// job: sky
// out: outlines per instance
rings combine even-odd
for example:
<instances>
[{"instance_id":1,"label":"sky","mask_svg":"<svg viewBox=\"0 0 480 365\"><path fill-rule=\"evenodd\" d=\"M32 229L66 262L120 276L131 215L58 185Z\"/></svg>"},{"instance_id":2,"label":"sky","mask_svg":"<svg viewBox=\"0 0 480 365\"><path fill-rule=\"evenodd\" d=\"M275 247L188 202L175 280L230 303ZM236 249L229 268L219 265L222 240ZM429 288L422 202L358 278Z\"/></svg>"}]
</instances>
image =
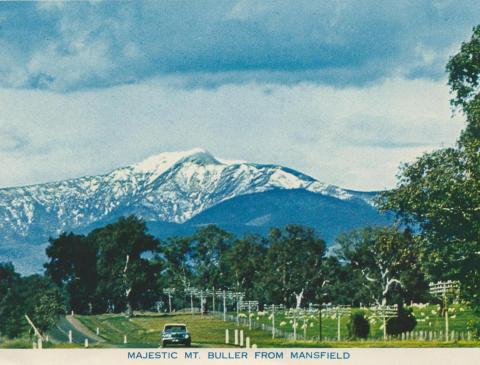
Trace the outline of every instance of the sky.
<instances>
[{"instance_id":1,"label":"sky","mask_svg":"<svg viewBox=\"0 0 480 365\"><path fill-rule=\"evenodd\" d=\"M359 190L376 190L394 187L399 166L439 147L453 145L464 124L463 115L451 114L445 64L469 36L480 18L480 7L473 1L300 1L217 1L0 2L0 187L16 186L105 173L117 167L129 165L161 152L205 148L217 157L288 166L328 183Z\"/></svg>"}]
</instances>

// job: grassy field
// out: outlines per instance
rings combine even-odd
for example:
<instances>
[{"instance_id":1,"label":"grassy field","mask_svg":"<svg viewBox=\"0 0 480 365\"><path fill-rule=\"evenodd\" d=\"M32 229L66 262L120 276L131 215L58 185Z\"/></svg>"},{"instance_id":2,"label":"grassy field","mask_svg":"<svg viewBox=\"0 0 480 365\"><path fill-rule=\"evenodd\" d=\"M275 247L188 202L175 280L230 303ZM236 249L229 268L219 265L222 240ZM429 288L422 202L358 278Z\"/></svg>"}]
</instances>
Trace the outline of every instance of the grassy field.
<instances>
[{"instance_id":1,"label":"grassy field","mask_svg":"<svg viewBox=\"0 0 480 365\"><path fill-rule=\"evenodd\" d=\"M225 347L225 328L230 330L230 342L233 342L233 329L238 328L235 323L207 316L185 314L163 315L138 315L129 319L122 315L105 314L94 316L77 316L77 318L91 330L95 331L98 326L100 330L100 335L106 339L106 343L95 345L101 347L159 347L160 341L160 333L165 323L185 323L191 333L194 347ZM261 347L447 347L480 346L480 341L461 341L446 343L442 341L385 341L381 340L328 342L308 341L290 341L280 338L272 340L270 332L259 329L249 330L247 326L241 326L246 336L251 337L251 343ZM324 319L324 331L333 338L336 331L336 321L331 319ZM127 335L128 345L123 344L123 335ZM469 313L465 313L465 318L460 318L459 322L467 320ZM342 326L346 326L346 318L342 322ZM452 328L460 328L452 322ZM308 327L313 332L319 329ZM438 326L443 323L440 319ZM424 323L420 321L419 326Z\"/></svg>"},{"instance_id":2,"label":"grassy field","mask_svg":"<svg viewBox=\"0 0 480 365\"><path fill-rule=\"evenodd\" d=\"M439 333L445 330L445 324L444 317L440 315L437 305L429 305L425 306L414 306L413 309L417 324L414 331L430 331ZM471 310L464 306L459 304L451 305L449 320L449 330L466 335L469 321L480 320ZM303 326L306 325L306 330L307 338L318 337L319 333L319 323L318 314L311 315L307 314L297 317L298 326L297 331L298 334L304 334ZM337 320L335 315L322 315L322 334L324 338L334 339L337 335ZM293 325L294 321L293 314L276 313L275 318L276 327L286 332L293 333ZM381 318L370 318L370 339L383 339L383 322ZM270 325L272 324L270 313L254 313L252 319L253 321ZM348 332L347 325L349 321L349 316L345 315L341 317L341 333L344 337ZM243 321L247 321L248 313L243 312ZM367 316L373 315L370 311L366 310Z\"/></svg>"},{"instance_id":3,"label":"grassy field","mask_svg":"<svg viewBox=\"0 0 480 365\"><path fill-rule=\"evenodd\" d=\"M447 342L440 341L382 341L381 320L371 318L371 337L365 341L335 341L337 330L337 320L332 316L326 316L322 317L323 337L330 339L321 343L315 340L318 336L318 315L308 316L299 319L298 334L303 335L304 331L301 327L305 321L307 332L307 340L292 341L281 338L271 339L271 331L259 329L249 330L246 324L237 327L235 322L229 321L225 322L221 319L208 315L175 314L137 313L134 317L128 318L121 314L85 315L78 315L74 317L95 334L97 327L104 342L91 342L90 347L97 348L125 347L132 348L137 347L158 348L160 344L160 334L165 323L185 323L191 333L194 347L234 347L225 343L225 329L230 329L230 343L234 342L234 329L243 329L245 336L249 336L252 344L256 344L259 348L272 347L455 347L480 347L480 340ZM444 330L444 320L437 312L437 306L430 305L423 307L415 307L414 312L418 322L415 331L434 331L439 332ZM51 338L57 341L43 343L45 348L69 348L81 347L85 336L80 330L73 330L77 344L66 344L65 334L68 330L68 324L63 317L56 329L52 330ZM466 332L467 323L472 320L477 319L471 311L457 304L451 312L450 323L450 330ZM32 339L25 337L14 340L7 340L0 338L0 348L32 348ZM289 333L293 331L292 327L293 317L288 314L276 313L276 326ZM252 318L258 325L265 324L271 324L270 313L254 313ZM348 316L343 316L341 322L342 339L346 337L347 331ZM124 344L125 334L128 341ZM60 331L64 334L63 340ZM245 315L243 320L247 322Z\"/></svg>"}]
</instances>

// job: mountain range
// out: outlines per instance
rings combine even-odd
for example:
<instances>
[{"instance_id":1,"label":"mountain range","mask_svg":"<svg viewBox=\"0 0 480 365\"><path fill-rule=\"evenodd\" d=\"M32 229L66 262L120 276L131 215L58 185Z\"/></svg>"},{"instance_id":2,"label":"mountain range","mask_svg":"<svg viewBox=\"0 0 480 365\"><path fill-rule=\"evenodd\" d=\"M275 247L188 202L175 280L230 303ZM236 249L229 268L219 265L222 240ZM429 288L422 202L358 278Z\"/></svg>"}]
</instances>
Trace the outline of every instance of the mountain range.
<instances>
[{"instance_id":1,"label":"mountain range","mask_svg":"<svg viewBox=\"0 0 480 365\"><path fill-rule=\"evenodd\" d=\"M266 234L271 227L294 223L312 226L330 245L340 232L367 225L387 225L390 219L376 210L372 202L376 192L357 192L326 184L295 170L283 166L224 160L216 157L201 148L188 151L160 153L134 165L116 169L104 175L88 176L63 181L34 185L0 189L0 261L12 261L20 273L39 272L45 259L44 249L50 236L55 236L64 231L85 233L92 229L114 221L122 216L134 214L145 220L151 233L162 238L190 233L200 226L208 224L216 224L227 230L240 235L250 233Z\"/></svg>"}]
</instances>

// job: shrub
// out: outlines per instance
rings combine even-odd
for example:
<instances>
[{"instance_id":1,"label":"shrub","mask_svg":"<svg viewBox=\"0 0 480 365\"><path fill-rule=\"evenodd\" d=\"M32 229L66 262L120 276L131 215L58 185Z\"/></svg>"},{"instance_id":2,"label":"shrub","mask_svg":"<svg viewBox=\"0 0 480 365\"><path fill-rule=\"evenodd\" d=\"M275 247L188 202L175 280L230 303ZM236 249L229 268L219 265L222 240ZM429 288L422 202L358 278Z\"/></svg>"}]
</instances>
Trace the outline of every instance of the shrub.
<instances>
[{"instance_id":1,"label":"shrub","mask_svg":"<svg viewBox=\"0 0 480 365\"><path fill-rule=\"evenodd\" d=\"M368 321L365 317L365 312L361 311L352 312L348 326L349 338L367 338L370 330L370 325Z\"/></svg>"},{"instance_id":2,"label":"shrub","mask_svg":"<svg viewBox=\"0 0 480 365\"><path fill-rule=\"evenodd\" d=\"M473 334L473 338L476 339L480 339L480 320L478 319L472 319L467 322L467 330L471 332Z\"/></svg>"},{"instance_id":3,"label":"shrub","mask_svg":"<svg viewBox=\"0 0 480 365\"><path fill-rule=\"evenodd\" d=\"M405 332L409 332L413 330L417 324L417 320L413 314L413 308L404 308L400 310L400 311L397 317L391 318L387 320L387 334L392 335L397 335Z\"/></svg>"}]
</instances>

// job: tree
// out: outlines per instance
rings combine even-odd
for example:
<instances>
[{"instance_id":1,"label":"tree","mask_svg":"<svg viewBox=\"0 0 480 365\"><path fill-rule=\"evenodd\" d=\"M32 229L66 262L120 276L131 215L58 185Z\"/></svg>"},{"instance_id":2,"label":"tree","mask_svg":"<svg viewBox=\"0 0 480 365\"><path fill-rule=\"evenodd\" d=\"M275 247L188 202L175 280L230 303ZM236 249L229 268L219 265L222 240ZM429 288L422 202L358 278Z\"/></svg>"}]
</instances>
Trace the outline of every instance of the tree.
<instances>
[{"instance_id":1,"label":"tree","mask_svg":"<svg viewBox=\"0 0 480 365\"><path fill-rule=\"evenodd\" d=\"M21 279L19 274L15 272L13 265L10 263L0 263L0 334L12 338L17 336L25 330L27 324L24 318L23 299L20 294L20 285Z\"/></svg>"},{"instance_id":2,"label":"tree","mask_svg":"<svg viewBox=\"0 0 480 365\"><path fill-rule=\"evenodd\" d=\"M322 269L326 282L323 288L319 288L319 300L323 303L332 303L336 305L349 305L356 307L371 301L371 296L369 290L363 285L364 279L363 275L352 267L350 263L339 260L337 256L331 255L325 258L323 262Z\"/></svg>"},{"instance_id":3,"label":"tree","mask_svg":"<svg viewBox=\"0 0 480 365\"><path fill-rule=\"evenodd\" d=\"M14 271L14 266L8 263L6 264L0 264L0 334L5 335L11 338L16 337L31 329L24 318L27 313L39 330L44 332L53 327L59 316L65 312L64 299L60 291L50 279L38 275L34 275L26 277L22 277Z\"/></svg>"},{"instance_id":4,"label":"tree","mask_svg":"<svg viewBox=\"0 0 480 365\"><path fill-rule=\"evenodd\" d=\"M386 227L373 228L369 227L341 235L337 240L339 247L338 253L341 259L350 264L352 268L363 276L363 284L369 291L374 302L378 305L385 305L397 296L395 302L401 307L406 299L412 297L411 277L422 278L423 274L420 269L420 251L417 243L409 231L400 232L396 228ZM426 291L426 283L422 280L421 285Z\"/></svg>"},{"instance_id":5,"label":"tree","mask_svg":"<svg viewBox=\"0 0 480 365\"><path fill-rule=\"evenodd\" d=\"M127 309L129 314L136 308L150 308L156 300L160 271L159 262L155 260L148 260L144 255L158 253L159 241L152 236L146 233L146 226L144 222L133 215L126 218L121 218L115 223L93 231L86 237L97 250L96 268L98 279L96 295L101 311L109 309L118 312Z\"/></svg>"},{"instance_id":6,"label":"tree","mask_svg":"<svg viewBox=\"0 0 480 365\"><path fill-rule=\"evenodd\" d=\"M25 313L31 318L37 329L44 333L55 325L60 315L65 314L65 299L60 289L47 277L35 275L22 278L20 286L23 299L22 304ZM32 331L31 327L30 332Z\"/></svg>"},{"instance_id":7,"label":"tree","mask_svg":"<svg viewBox=\"0 0 480 365\"><path fill-rule=\"evenodd\" d=\"M449 75L448 83L455 97L451 99L451 104L455 107L460 107L467 112L469 107L478 100L480 90L479 86L480 78L480 25L476 25L473 29L472 35L470 41L462 43L460 50L457 54L450 58L446 68Z\"/></svg>"},{"instance_id":8,"label":"tree","mask_svg":"<svg viewBox=\"0 0 480 365\"><path fill-rule=\"evenodd\" d=\"M196 285L200 288L224 288L227 280L228 267L225 255L232 245L234 239L233 235L213 225L209 225L198 229L191 238L192 256L192 266L195 279L194 285Z\"/></svg>"},{"instance_id":9,"label":"tree","mask_svg":"<svg viewBox=\"0 0 480 365\"><path fill-rule=\"evenodd\" d=\"M297 225L288 225L282 229L274 228L270 231L269 238L269 246L267 251L266 260L267 271L266 278L266 285L272 302L277 303L281 302L287 305L295 304L298 309L301 305L303 300L306 299L313 301L317 298L317 289L322 283L322 263L325 253L325 242L321 239L315 236L313 229Z\"/></svg>"},{"instance_id":10,"label":"tree","mask_svg":"<svg viewBox=\"0 0 480 365\"><path fill-rule=\"evenodd\" d=\"M192 274L191 259L193 255L191 241L190 237L171 237L164 242L161 247L161 252L165 260L165 274L168 279L168 283L169 287L186 288L190 286L192 281Z\"/></svg>"},{"instance_id":11,"label":"tree","mask_svg":"<svg viewBox=\"0 0 480 365\"><path fill-rule=\"evenodd\" d=\"M67 234L63 233L56 239L50 238L50 244L45 251L50 261L43 265L46 269L46 275L50 277L58 286L65 289L68 295L68 299L70 309L78 313L89 313L92 309L95 302L95 294L97 283L97 272L96 267L97 251L91 240L87 240L83 235L76 235L72 233Z\"/></svg>"},{"instance_id":12,"label":"tree","mask_svg":"<svg viewBox=\"0 0 480 365\"><path fill-rule=\"evenodd\" d=\"M265 300L263 281L264 267L264 259L266 251L266 242L262 237L249 235L241 239L237 239L226 255L226 259L228 267L229 275L228 281L235 290L245 292L246 298L254 298L258 300Z\"/></svg>"},{"instance_id":13,"label":"tree","mask_svg":"<svg viewBox=\"0 0 480 365\"><path fill-rule=\"evenodd\" d=\"M458 53L452 57L447 65L451 90L454 95L450 103L455 107L460 108L466 117L467 125L454 148L446 148L425 154L412 163L403 165L400 172L396 188L383 194L378 203L382 210L395 212L401 222L418 230L424 249L424 266L430 280L459 280L461 285L461 295L476 309L480 311L480 100L479 91L480 63L480 25L473 29L471 40L463 43Z\"/></svg>"}]
</instances>

